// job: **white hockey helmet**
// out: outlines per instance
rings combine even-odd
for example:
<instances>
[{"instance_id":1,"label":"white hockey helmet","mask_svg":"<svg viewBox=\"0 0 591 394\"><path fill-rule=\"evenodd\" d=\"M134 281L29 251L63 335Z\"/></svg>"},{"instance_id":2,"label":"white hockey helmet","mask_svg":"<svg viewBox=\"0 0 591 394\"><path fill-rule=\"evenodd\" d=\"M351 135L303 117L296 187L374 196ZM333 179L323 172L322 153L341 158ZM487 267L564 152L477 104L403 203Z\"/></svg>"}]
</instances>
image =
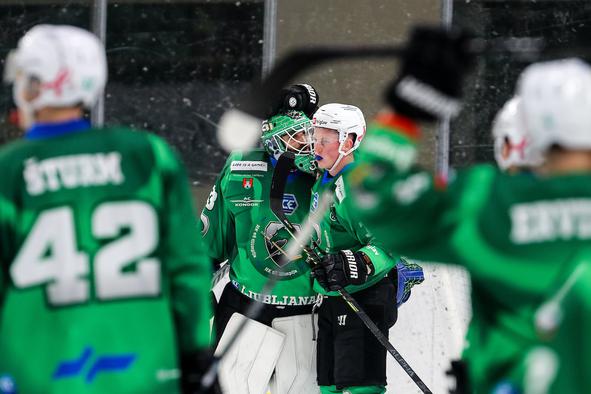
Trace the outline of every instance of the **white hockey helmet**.
<instances>
[{"instance_id":1,"label":"white hockey helmet","mask_svg":"<svg viewBox=\"0 0 591 394\"><path fill-rule=\"evenodd\" d=\"M494 152L497 163L501 169L506 170L510 167L514 166L519 167L533 167L541 164L541 157L533 152L530 146L531 142L531 138L526 131L521 108L521 100L517 95L506 102L496 115L492 125L492 133L494 140Z\"/></svg>"},{"instance_id":2,"label":"white hockey helmet","mask_svg":"<svg viewBox=\"0 0 591 394\"><path fill-rule=\"evenodd\" d=\"M320 127L334 130L338 132L339 148L340 155L347 155L353 152L359 145L365 134L366 128L366 123L362 112L357 106L334 103L330 103L322 106L316 111L313 117L312 123L314 127ZM354 143L350 150L346 151L342 150L345 141L350 134L355 134L355 138Z\"/></svg>"},{"instance_id":3,"label":"white hockey helmet","mask_svg":"<svg viewBox=\"0 0 591 394\"><path fill-rule=\"evenodd\" d=\"M517 90L522 100L522 108L525 125L530 136L532 149L542 155L554 144L569 149L591 149L591 66L579 59L572 58L568 59L537 63L527 67L520 77Z\"/></svg>"},{"instance_id":4,"label":"white hockey helmet","mask_svg":"<svg viewBox=\"0 0 591 394\"><path fill-rule=\"evenodd\" d=\"M103 91L107 80L107 65L104 47L98 38L90 32L73 26L61 25L37 25L28 31L20 40L16 49L10 52L6 61L4 78L7 83L14 83L13 92L14 100L18 107L25 110L33 111L46 107L68 107L80 104L86 107L91 107ZM31 100L25 100L25 93L33 90L36 96Z\"/></svg>"}]
</instances>

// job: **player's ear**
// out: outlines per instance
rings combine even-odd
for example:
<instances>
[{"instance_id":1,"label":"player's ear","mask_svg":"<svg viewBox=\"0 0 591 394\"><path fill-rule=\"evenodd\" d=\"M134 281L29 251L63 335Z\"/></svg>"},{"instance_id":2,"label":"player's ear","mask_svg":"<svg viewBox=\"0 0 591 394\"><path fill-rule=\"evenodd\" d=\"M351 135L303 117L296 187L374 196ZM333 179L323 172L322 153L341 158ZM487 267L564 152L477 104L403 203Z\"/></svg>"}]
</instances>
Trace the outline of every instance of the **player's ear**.
<instances>
[{"instance_id":1,"label":"player's ear","mask_svg":"<svg viewBox=\"0 0 591 394\"><path fill-rule=\"evenodd\" d=\"M345 143L345 151L347 151L351 149L354 145L356 138L356 134L352 134L354 133L348 135L346 140Z\"/></svg>"}]
</instances>

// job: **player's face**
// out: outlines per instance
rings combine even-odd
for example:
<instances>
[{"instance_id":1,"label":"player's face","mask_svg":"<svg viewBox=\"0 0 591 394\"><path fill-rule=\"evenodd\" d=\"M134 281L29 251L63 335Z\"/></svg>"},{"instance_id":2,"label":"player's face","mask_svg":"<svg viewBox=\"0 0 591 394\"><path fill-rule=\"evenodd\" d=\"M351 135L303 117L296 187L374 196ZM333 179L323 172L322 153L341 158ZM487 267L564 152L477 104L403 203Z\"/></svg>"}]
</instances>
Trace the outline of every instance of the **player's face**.
<instances>
[{"instance_id":1,"label":"player's face","mask_svg":"<svg viewBox=\"0 0 591 394\"><path fill-rule=\"evenodd\" d=\"M280 137L286 143L287 149L294 152L298 152L300 151L310 143L307 141L305 131L300 131L293 134L285 134Z\"/></svg>"},{"instance_id":2,"label":"player's face","mask_svg":"<svg viewBox=\"0 0 591 394\"><path fill-rule=\"evenodd\" d=\"M339 149L338 132L334 130L320 127L315 127L313 136L314 152L319 168L326 169L330 169L339 156Z\"/></svg>"}]
</instances>

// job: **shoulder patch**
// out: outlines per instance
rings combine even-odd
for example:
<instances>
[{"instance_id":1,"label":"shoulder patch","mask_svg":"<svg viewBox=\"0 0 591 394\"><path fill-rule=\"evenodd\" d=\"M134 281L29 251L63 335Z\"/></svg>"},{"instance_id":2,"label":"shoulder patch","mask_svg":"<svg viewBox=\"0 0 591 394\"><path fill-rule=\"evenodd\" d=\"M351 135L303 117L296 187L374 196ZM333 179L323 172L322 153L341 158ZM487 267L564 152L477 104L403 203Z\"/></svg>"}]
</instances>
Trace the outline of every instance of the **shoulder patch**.
<instances>
[{"instance_id":1,"label":"shoulder patch","mask_svg":"<svg viewBox=\"0 0 591 394\"><path fill-rule=\"evenodd\" d=\"M345 197L346 197L344 183L343 178L341 175L338 180L335 183L335 194L339 202L342 202Z\"/></svg>"},{"instance_id":2,"label":"shoulder patch","mask_svg":"<svg viewBox=\"0 0 591 394\"><path fill-rule=\"evenodd\" d=\"M230 172L239 171L261 171L265 172L268 171L268 163L263 161L232 161L230 167Z\"/></svg>"}]
</instances>

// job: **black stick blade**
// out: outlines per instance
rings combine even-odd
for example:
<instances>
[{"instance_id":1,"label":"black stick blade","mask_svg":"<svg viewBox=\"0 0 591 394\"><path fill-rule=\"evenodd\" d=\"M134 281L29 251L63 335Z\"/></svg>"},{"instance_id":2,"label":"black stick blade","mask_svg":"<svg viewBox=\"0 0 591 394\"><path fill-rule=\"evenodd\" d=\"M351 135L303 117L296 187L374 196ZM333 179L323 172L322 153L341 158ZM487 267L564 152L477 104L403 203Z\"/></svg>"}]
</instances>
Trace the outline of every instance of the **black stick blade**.
<instances>
[{"instance_id":1,"label":"black stick blade","mask_svg":"<svg viewBox=\"0 0 591 394\"><path fill-rule=\"evenodd\" d=\"M283 197L289 174L295 167L295 153L287 151L280 156L276 164L273 175L272 180L270 194L270 203L271 209L276 216L284 223L285 215L283 211ZM288 229L293 231L293 225Z\"/></svg>"}]
</instances>

